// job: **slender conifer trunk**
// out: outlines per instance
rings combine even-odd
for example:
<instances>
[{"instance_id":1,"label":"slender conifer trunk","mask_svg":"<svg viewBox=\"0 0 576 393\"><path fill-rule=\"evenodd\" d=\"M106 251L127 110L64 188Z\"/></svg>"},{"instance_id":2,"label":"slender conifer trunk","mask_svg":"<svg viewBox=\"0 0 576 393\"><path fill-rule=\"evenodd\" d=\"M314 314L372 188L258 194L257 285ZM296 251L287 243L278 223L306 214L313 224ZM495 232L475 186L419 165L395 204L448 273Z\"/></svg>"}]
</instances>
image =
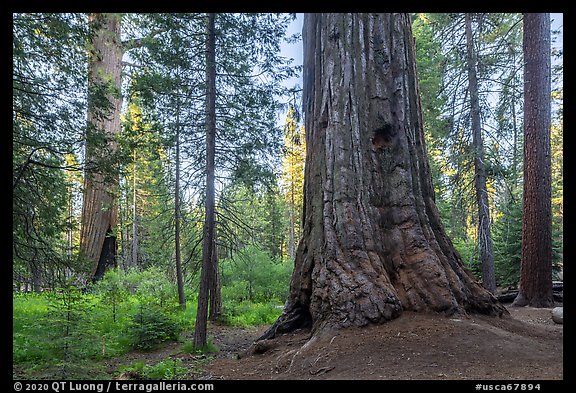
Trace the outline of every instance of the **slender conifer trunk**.
<instances>
[{"instance_id":1,"label":"slender conifer trunk","mask_svg":"<svg viewBox=\"0 0 576 393\"><path fill-rule=\"evenodd\" d=\"M492 293L496 294L496 284L494 267L493 246L491 231L491 225L487 185L487 178L485 166L485 158L482 134L477 74L477 57L475 49L472 28L472 15L466 12L465 17L466 43L467 51L468 86L471 107L470 111L472 131L472 144L474 155L474 164L475 170L474 183L476 194L476 199L478 210L478 242L480 253L480 261L482 273L482 282L484 287Z\"/></svg>"},{"instance_id":2,"label":"slender conifer trunk","mask_svg":"<svg viewBox=\"0 0 576 393\"><path fill-rule=\"evenodd\" d=\"M216 119L215 112L216 90L215 82L216 76L215 51L215 14L209 12L207 16L206 43L206 182L205 215L202 260L202 264L194 339L194 345L199 348L207 345L207 326L210 291L210 277L212 276L215 226L215 190L214 186L215 172L215 149Z\"/></svg>"},{"instance_id":3,"label":"slender conifer trunk","mask_svg":"<svg viewBox=\"0 0 576 393\"><path fill-rule=\"evenodd\" d=\"M174 232L175 240L175 253L176 273L178 293L179 303L182 309L186 309L186 301L185 296L181 259L180 236L181 209L180 202L180 115L180 102L178 101L176 117L176 130L175 143L176 147L175 156L175 187L174 196L175 200L174 205L175 233Z\"/></svg>"}]
</instances>

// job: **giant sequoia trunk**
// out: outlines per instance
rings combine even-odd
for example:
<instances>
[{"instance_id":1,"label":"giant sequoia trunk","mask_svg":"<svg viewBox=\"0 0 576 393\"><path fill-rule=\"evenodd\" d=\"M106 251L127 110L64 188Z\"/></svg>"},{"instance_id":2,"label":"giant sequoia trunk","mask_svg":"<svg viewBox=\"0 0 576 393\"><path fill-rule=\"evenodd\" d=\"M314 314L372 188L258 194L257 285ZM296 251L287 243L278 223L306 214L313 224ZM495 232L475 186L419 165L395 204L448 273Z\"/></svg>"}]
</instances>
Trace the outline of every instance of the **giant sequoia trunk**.
<instances>
[{"instance_id":1,"label":"giant sequoia trunk","mask_svg":"<svg viewBox=\"0 0 576 393\"><path fill-rule=\"evenodd\" d=\"M84 195L80 241L80 251L92 264L92 279L96 280L102 277L107 268L115 265L116 242L115 229L117 221L117 205L113 187L118 183L118 175L111 169L111 158L116 150L115 134L120 131L122 49L120 39L120 16L112 14L91 14L89 20L94 31L88 68L89 95L88 124L85 149L86 169L84 184Z\"/></svg>"},{"instance_id":2,"label":"giant sequoia trunk","mask_svg":"<svg viewBox=\"0 0 576 393\"><path fill-rule=\"evenodd\" d=\"M405 310L451 314L469 312L501 315L505 310L490 293L480 286L466 270L452 244L445 234L435 202L425 147L415 66L414 51L409 16L405 14L305 14L303 31L304 53L304 105L307 151L305 173L303 236L297 250L289 297L282 315L261 338L267 338L302 327L311 326L315 333L328 329L379 323L398 317Z\"/></svg>"}]
</instances>

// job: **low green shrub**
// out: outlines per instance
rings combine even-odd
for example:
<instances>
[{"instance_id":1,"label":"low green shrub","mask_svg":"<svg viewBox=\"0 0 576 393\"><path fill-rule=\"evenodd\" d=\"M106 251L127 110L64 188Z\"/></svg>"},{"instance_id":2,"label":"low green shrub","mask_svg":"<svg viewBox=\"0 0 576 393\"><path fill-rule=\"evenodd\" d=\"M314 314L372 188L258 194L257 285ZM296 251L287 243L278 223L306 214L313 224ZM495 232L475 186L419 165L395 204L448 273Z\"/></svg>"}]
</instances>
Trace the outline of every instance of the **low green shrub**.
<instances>
[{"instance_id":1,"label":"low green shrub","mask_svg":"<svg viewBox=\"0 0 576 393\"><path fill-rule=\"evenodd\" d=\"M181 329L177 322L169 315L157 307L141 305L136 313L131 320L128 333L131 338L133 348L141 350L152 350L159 344L163 342L177 340L179 333Z\"/></svg>"},{"instance_id":2,"label":"low green shrub","mask_svg":"<svg viewBox=\"0 0 576 393\"><path fill-rule=\"evenodd\" d=\"M222 297L224 302L237 302L248 301L256 303L264 303L287 298L293 264L273 258L266 252L255 246L248 246L234 253L233 257L222 259L221 263L222 273L221 281L222 285Z\"/></svg>"}]
</instances>

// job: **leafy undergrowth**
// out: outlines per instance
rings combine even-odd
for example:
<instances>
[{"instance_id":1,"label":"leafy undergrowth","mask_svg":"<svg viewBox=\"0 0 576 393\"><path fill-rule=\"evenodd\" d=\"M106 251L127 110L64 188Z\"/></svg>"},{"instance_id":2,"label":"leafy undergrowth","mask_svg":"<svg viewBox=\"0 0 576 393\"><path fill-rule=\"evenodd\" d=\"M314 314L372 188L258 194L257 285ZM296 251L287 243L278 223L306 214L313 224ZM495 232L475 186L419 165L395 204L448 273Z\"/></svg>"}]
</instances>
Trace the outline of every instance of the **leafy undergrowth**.
<instances>
[{"instance_id":1,"label":"leafy undergrowth","mask_svg":"<svg viewBox=\"0 0 576 393\"><path fill-rule=\"evenodd\" d=\"M184 367L181 359L170 359L170 358L161 361L153 365L147 364L143 360L137 361L130 365L119 368L120 373L118 378L127 379L142 379L159 380L164 379L169 380L182 379L188 374L188 368Z\"/></svg>"},{"instance_id":2,"label":"leafy undergrowth","mask_svg":"<svg viewBox=\"0 0 576 393\"><path fill-rule=\"evenodd\" d=\"M190 339L196 315L196 298L189 293L186 311L179 307L175 290L160 273L152 271L125 273L113 270L96 286L84 291L69 285L52 292L17 294L13 295L13 378L27 379L109 379L124 374L136 375L141 379L175 379L190 375L190 368L202 367L202 361L217 349L211 340L206 348L194 348ZM282 311L277 300L258 303L225 299L222 324L232 326L251 326L272 323ZM118 360L130 357L134 353L153 353L157 351L163 355L152 357L153 361L141 363L128 360L124 363ZM174 353L189 354L191 361L184 365L180 364L181 360L173 358ZM162 354L166 346L171 346L171 352Z\"/></svg>"},{"instance_id":3,"label":"leafy undergrowth","mask_svg":"<svg viewBox=\"0 0 576 393\"><path fill-rule=\"evenodd\" d=\"M225 320L228 325L241 327L265 325L272 324L280 315L283 307L276 304L266 303L260 303L243 302L229 305L225 309Z\"/></svg>"}]
</instances>

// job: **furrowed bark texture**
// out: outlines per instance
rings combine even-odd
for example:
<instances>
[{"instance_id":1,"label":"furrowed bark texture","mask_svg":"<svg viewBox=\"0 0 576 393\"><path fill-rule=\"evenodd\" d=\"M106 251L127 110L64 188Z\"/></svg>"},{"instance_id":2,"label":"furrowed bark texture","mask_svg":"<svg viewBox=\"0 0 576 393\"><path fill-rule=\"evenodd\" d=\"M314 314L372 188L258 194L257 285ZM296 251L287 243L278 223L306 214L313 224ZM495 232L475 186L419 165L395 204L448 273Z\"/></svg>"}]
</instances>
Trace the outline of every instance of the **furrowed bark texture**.
<instances>
[{"instance_id":1,"label":"furrowed bark texture","mask_svg":"<svg viewBox=\"0 0 576 393\"><path fill-rule=\"evenodd\" d=\"M117 221L118 207L112 190L118 182L117 174L110 174L103 164L116 149L115 134L120 132L120 122L121 100L120 94L122 49L120 39L120 20L118 16L110 14L92 14L89 21L96 30L92 43L92 50L88 67L89 77L89 108L87 117L88 127L85 151L87 170L85 174L81 232L80 237L80 249L83 254L92 264L92 280L95 281L102 277L107 268L116 264L116 238L114 231ZM99 95L103 89L117 92L105 94L110 104L107 109L95 104L95 95Z\"/></svg>"},{"instance_id":2,"label":"furrowed bark texture","mask_svg":"<svg viewBox=\"0 0 576 393\"><path fill-rule=\"evenodd\" d=\"M552 274L552 219L551 196L551 143L550 139L551 107L550 98L551 90L550 27L550 15L546 13L526 13L524 17L524 56L525 62L524 81L524 177L521 275L518 295L513 304L518 306L549 307L553 305Z\"/></svg>"},{"instance_id":3,"label":"furrowed bark texture","mask_svg":"<svg viewBox=\"0 0 576 393\"><path fill-rule=\"evenodd\" d=\"M413 41L408 14L305 14L303 31L304 51L304 105L307 151L305 174L303 235L297 250L289 297L282 315L261 338L267 338L302 327L312 326L314 332L330 329L384 322L400 316L403 310L447 313L472 312L501 315L505 311L491 294L479 285L466 270L443 229L435 202L425 147L416 77Z\"/></svg>"}]
</instances>

